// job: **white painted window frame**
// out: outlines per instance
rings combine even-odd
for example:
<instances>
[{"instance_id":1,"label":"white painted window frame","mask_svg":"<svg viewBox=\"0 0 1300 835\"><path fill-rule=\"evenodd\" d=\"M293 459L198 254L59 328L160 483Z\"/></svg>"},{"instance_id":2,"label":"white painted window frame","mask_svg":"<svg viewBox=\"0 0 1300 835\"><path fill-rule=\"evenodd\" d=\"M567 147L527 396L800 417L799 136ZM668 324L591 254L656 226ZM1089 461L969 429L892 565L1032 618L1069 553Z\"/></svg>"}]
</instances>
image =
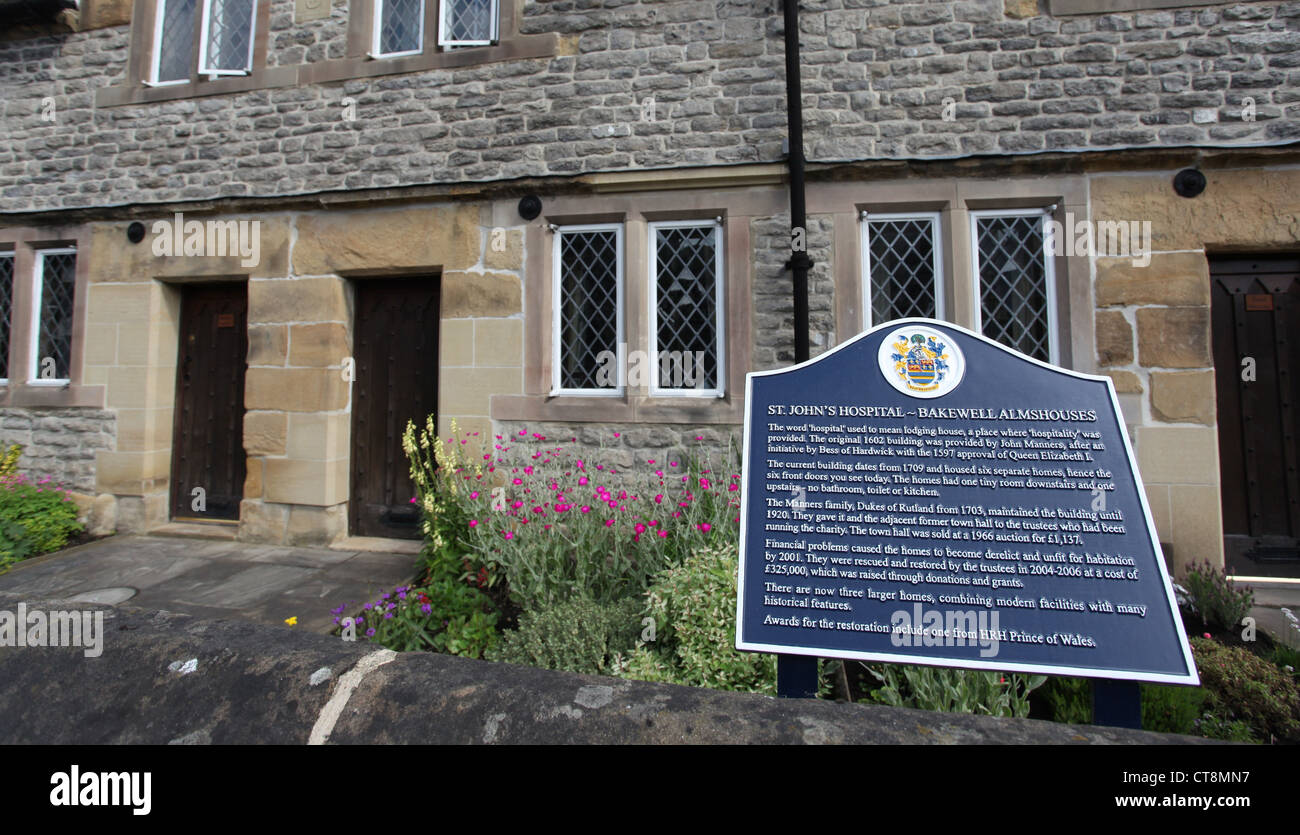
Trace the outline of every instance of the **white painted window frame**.
<instances>
[{"instance_id":1,"label":"white painted window frame","mask_svg":"<svg viewBox=\"0 0 1300 835\"><path fill-rule=\"evenodd\" d=\"M446 37L446 16L448 4L455 0L439 0L438 23L438 46L445 48L455 48L493 45L499 41L500 11L500 0L491 0L491 28L489 40L454 40Z\"/></svg>"},{"instance_id":2,"label":"white painted window frame","mask_svg":"<svg viewBox=\"0 0 1300 835\"><path fill-rule=\"evenodd\" d=\"M723 223L717 219L710 220L660 221L647 223L648 276L650 361L651 365L649 393L652 397L702 397L720 398L725 396L726 387L725 288L725 271ZM717 387L710 389L660 389L658 377L660 367L657 328L658 283L657 268L657 238L659 230L674 228L706 228L713 228L715 233L715 334L717 342Z\"/></svg>"},{"instance_id":3,"label":"white painted window frame","mask_svg":"<svg viewBox=\"0 0 1300 835\"><path fill-rule=\"evenodd\" d=\"M1002 209L970 210L969 215L972 274L974 330L982 335L982 289L980 275L980 257L978 220L985 218L1014 217L1038 217L1040 221L1043 245L1044 280L1046 284L1045 301L1047 308L1047 319L1049 352L1048 363L1055 365L1060 365L1060 339L1057 306L1057 294L1053 242L1050 207L1026 209Z\"/></svg>"},{"instance_id":4,"label":"white painted window frame","mask_svg":"<svg viewBox=\"0 0 1300 835\"><path fill-rule=\"evenodd\" d=\"M57 247L35 250L36 270L32 297L28 376L27 384L37 386L67 386L71 383L71 378L61 378L43 379L39 377L39 346L41 326L40 312L44 289L45 269L46 257L52 255L78 254L76 247ZM69 358L70 364L72 359L72 346L69 344Z\"/></svg>"},{"instance_id":5,"label":"white painted window frame","mask_svg":"<svg viewBox=\"0 0 1300 835\"><path fill-rule=\"evenodd\" d=\"M625 225L621 223L590 223L558 226L554 228L552 238L552 288L551 357L552 373L551 396L610 397L622 397L626 390L626 353L624 349L626 342L625 319ZM561 239L563 234L604 231L616 231L616 364L617 382L615 387L594 389L566 388L562 386L561 361L564 347L561 343L561 316L562 254Z\"/></svg>"},{"instance_id":6,"label":"white painted window frame","mask_svg":"<svg viewBox=\"0 0 1300 835\"><path fill-rule=\"evenodd\" d=\"M145 82L145 86L156 87L162 87L173 86L190 83L191 79L187 78L165 81L159 80L159 76L162 48L163 27L166 9L166 5L169 0L157 0L155 7L155 12L153 42L149 80Z\"/></svg>"},{"instance_id":7,"label":"white painted window frame","mask_svg":"<svg viewBox=\"0 0 1300 835\"><path fill-rule=\"evenodd\" d=\"M923 220L930 221L932 241L935 306L935 319L946 320L946 284L944 276L942 228L941 213L937 211L925 212L866 212L862 213L860 223L861 274L863 329L869 329L877 324L873 318L870 236L870 224L876 222Z\"/></svg>"},{"instance_id":8,"label":"white painted window frame","mask_svg":"<svg viewBox=\"0 0 1300 835\"><path fill-rule=\"evenodd\" d=\"M14 312L12 304L14 296L13 292L18 280L18 276L16 272L16 250L4 248L0 250L0 259L8 258L14 262L11 271L11 287L10 296L11 300L9 328L9 356L0 357L0 386L7 386L10 382L7 376L7 371L12 354L14 329L13 328Z\"/></svg>"},{"instance_id":9,"label":"white painted window frame","mask_svg":"<svg viewBox=\"0 0 1300 835\"><path fill-rule=\"evenodd\" d=\"M201 29L200 37L199 74L211 77L232 76L246 76L251 72L253 63L253 55L256 42L256 25L258 13L258 0L253 0L250 12L250 22L249 41L244 70L208 68L208 38L213 0L203 0Z\"/></svg>"},{"instance_id":10,"label":"white painted window frame","mask_svg":"<svg viewBox=\"0 0 1300 835\"><path fill-rule=\"evenodd\" d=\"M418 20L419 34L418 39L419 45L417 49L387 53L381 51L381 36L383 20L383 8L390 0L375 0L373 7L373 19L371 49L368 56L374 59L388 59L423 54L425 42L425 31L426 3L430 0L420 0Z\"/></svg>"}]
</instances>

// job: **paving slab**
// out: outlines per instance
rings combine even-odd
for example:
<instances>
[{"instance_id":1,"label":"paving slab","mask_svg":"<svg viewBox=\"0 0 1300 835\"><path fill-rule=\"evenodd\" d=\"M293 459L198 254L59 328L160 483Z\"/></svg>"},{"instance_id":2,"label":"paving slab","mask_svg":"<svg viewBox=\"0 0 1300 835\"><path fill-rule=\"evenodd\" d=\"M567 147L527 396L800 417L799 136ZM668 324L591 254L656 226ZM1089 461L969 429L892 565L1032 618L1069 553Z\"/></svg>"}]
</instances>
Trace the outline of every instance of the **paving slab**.
<instances>
[{"instance_id":1,"label":"paving slab","mask_svg":"<svg viewBox=\"0 0 1300 835\"><path fill-rule=\"evenodd\" d=\"M0 578L0 592L35 597L65 599L107 589L128 588L136 591L123 605L140 606L210 618L236 618L287 628L284 620L296 616L298 629L326 633L334 627L332 609L348 603L358 606L395 586L408 582L416 575L416 555L263 545L175 536L127 535L111 537L18 564Z\"/></svg>"}]
</instances>

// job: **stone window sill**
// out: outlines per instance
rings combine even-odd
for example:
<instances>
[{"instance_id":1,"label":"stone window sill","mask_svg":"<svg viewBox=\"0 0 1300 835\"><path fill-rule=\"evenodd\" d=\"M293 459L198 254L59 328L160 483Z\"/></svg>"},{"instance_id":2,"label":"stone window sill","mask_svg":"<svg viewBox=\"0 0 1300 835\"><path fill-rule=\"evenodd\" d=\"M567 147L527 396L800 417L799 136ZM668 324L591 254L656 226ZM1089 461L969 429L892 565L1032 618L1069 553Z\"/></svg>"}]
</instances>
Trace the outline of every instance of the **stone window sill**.
<instances>
[{"instance_id":1,"label":"stone window sill","mask_svg":"<svg viewBox=\"0 0 1300 835\"><path fill-rule=\"evenodd\" d=\"M60 385L30 385L18 383L0 384L0 407L21 407L58 408L77 407L104 408L106 388L102 385L87 386L75 383Z\"/></svg>"},{"instance_id":2,"label":"stone window sill","mask_svg":"<svg viewBox=\"0 0 1300 835\"><path fill-rule=\"evenodd\" d=\"M496 395L491 398L491 416L494 420L556 422L706 424L738 424L744 421L744 398L729 395L719 398L674 398L633 395L626 397L599 397L526 395Z\"/></svg>"}]
</instances>

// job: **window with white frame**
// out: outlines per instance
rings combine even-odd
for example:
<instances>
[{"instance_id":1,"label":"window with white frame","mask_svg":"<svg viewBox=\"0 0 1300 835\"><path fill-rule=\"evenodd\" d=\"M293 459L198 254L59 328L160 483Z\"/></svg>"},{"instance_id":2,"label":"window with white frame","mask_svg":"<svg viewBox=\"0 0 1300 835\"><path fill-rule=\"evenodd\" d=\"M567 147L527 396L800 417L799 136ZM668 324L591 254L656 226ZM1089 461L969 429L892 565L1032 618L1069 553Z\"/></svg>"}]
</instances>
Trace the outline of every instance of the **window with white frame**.
<instances>
[{"instance_id":1,"label":"window with white frame","mask_svg":"<svg viewBox=\"0 0 1300 835\"><path fill-rule=\"evenodd\" d=\"M650 394L722 396L725 391L723 325L723 259L720 221L655 222L649 224L649 245L651 368Z\"/></svg>"},{"instance_id":2,"label":"window with white frame","mask_svg":"<svg viewBox=\"0 0 1300 835\"><path fill-rule=\"evenodd\" d=\"M977 294L976 329L986 336L1036 359L1057 364L1059 357L1055 303L1055 277L1048 236L1048 211L1043 209L975 211L970 212L973 249L973 269Z\"/></svg>"},{"instance_id":3,"label":"window with white frame","mask_svg":"<svg viewBox=\"0 0 1300 835\"><path fill-rule=\"evenodd\" d=\"M200 48L199 73L205 75L243 75L251 71L252 65L255 29L256 0L204 0Z\"/></svg>"},{"instance_id":4,"label":"window with white frame","mask_svg":"<svg viewBox=\"0 0 1300 835\"><path fill-rule=\"evenodd\" d=\"M0 251L0 383L8 383L8 364L10 355L12 306L14 283L15 255L13 251Z\"/></svg>"},{"instance_id":5,"label":"window with white frame","mask_svg":"<svg viewBox=\"0 0 1300 835\"><path fill-rule=\"evenodd\" d=\"M943 270L939 240L940 216L938 212L920 213L864 213L861 232L863 260L864 324L866 328L891 320L911 317L944 318Z\"/></svg>"},{"instance_id":6,"label":"window with white frame","mask_svg":"<svg viewBox=\"0 0 1300 835\"><path fill-rule=\"evenodd\" d=\"M553 285L552 394L599 395L622 395L624 388L624 326L623 303L624 269L624 235L622 223L557 226L553 238Z\"/></svg>"},{"instance_id":7,"label":"window with white frame","mask_svg":"<svg viewBox=\"0 0 1300 835\"><path fill-rule=\"evenodd\" d=\"M423 51L425 8L424 0L375 0L374 26L371 55L375 57L396 57L417 54Z\"/></svg>"},{"instance_id":8,"label":"window with white frame","mask_svg":"<svg viewBox=\"0 0 1300 835\"><path fill-rule=\"evenodd\" d=\"M196 10L199 0L158 0L154 23L155 27L154 34L153 61L150 80L152 84L160 85L184 83L190 80Z\"/></svg>"},{"instance_id":9,"label":"window with white frame","mask_svg":"<svg viewBox=\"0 0 1300 835\"><path fill-rule=\"evenodd\" d=\"M498 41L499 9L499 0L441 0L439 8L438 45L446 47L485 46Z\"/></svg>"},{"instance_id":10,"label":"window with white frame","mask_svg":"<svg viewBox=\"0 0 1300 835\"><path fill-rule=\"evenodd\" d=\"M70 381L76 264L76 250L72 248L43 249L36 252L36 278L33 295L33 317L31 363L28 380L34 384L66 384Z\"/></svg>"}]
</instances>

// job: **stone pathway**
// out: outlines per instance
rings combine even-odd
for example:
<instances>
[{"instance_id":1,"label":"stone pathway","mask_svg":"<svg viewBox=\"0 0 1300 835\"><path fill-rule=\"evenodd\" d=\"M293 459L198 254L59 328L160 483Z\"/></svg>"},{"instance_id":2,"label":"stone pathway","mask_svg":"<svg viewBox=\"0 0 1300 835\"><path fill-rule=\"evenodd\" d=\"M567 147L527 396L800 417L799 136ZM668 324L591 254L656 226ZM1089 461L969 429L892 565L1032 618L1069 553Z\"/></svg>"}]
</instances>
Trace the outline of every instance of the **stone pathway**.
<instances>
[{"instance_id":1,"label":"stone pathway","mask_svg":"<svg viewBox=\"0 0 1300 835\"><path fill-rule=\"evenodd\" d=\"M31 598L60 599L80 598L88 602L120 603L145 608L166 610L219 619L238 618L286 628L285 619L297 617L296 629L324 633L334 628L332 609L347 602L356 607L415 577L417 555L248 544L239 542L150 535L116 536L17 564L0 578L0 590Z\"/></svg>"}]
</instances>

